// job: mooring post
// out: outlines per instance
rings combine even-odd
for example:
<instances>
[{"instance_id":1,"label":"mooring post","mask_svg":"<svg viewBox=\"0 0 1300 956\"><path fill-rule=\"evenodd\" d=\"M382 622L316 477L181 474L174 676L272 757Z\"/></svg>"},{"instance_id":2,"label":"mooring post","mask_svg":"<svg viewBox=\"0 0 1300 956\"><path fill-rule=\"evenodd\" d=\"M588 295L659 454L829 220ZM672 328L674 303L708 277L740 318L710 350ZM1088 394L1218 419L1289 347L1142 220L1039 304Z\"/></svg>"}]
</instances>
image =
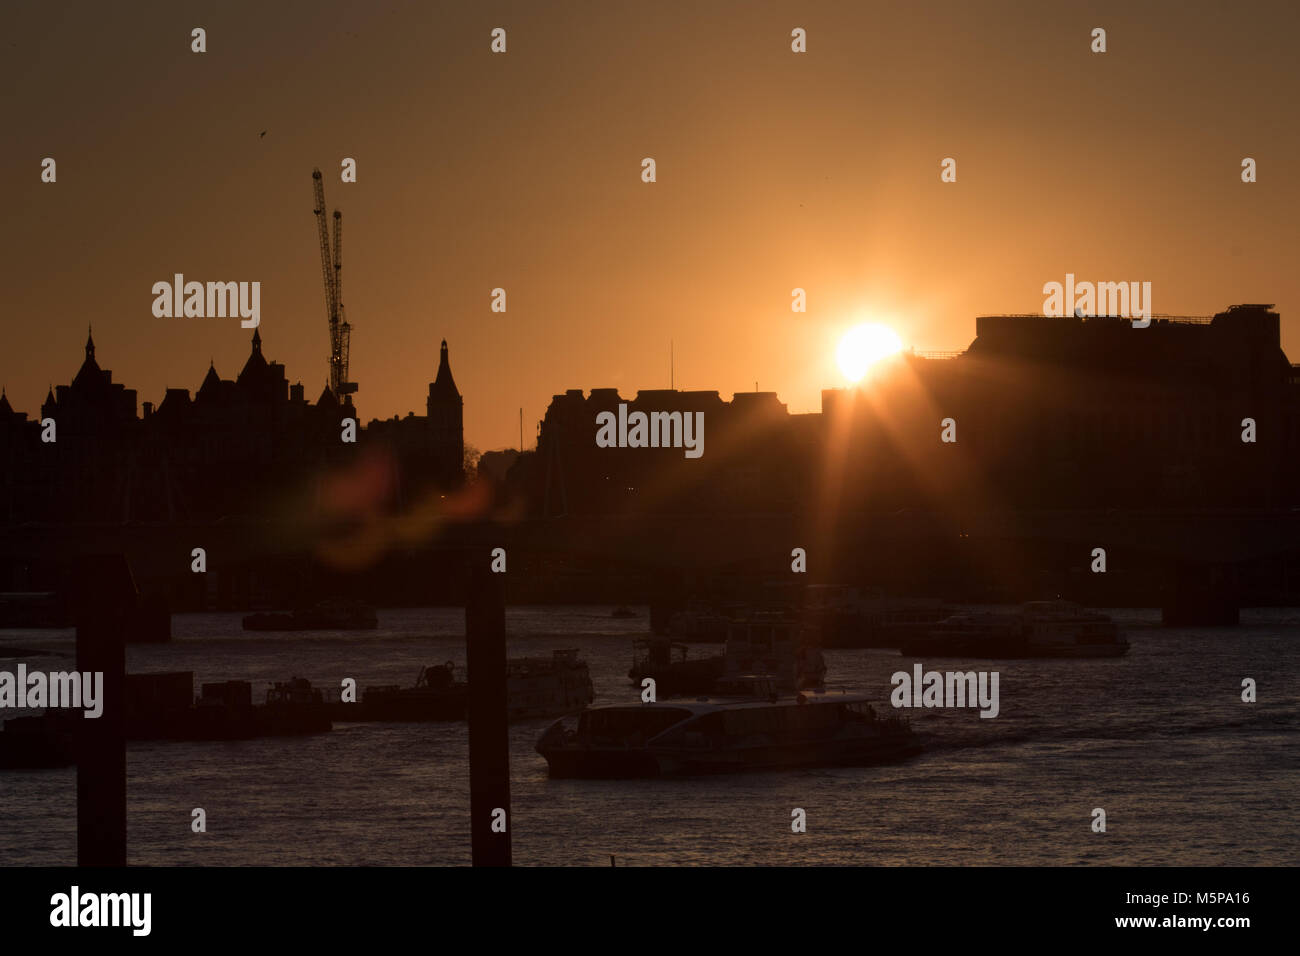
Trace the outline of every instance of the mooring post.
<instances>
[{"instance_id":1,"label":"mooring post","mask_svg":"<svg viewBox=\"0 0 1300 956\"><path fill-rule=\"evenodd\" d=\"M84 675L102 673L102 714L90 719L76 712L77 804L77 853L79 867L126 866L127 857L126 751L125 740L125 656L126 630L137 603L137 593L126 558L122 554L85 558L76 563L76 668Z\"/></svg>"},{"instance_id":2,"label":"mooring post","mask_svg":"<svg viewBox=\"0 0 1300 956\"><path fill-rule=\"evenodd\" d=\"M468 717L472 859L473 866L508 866L512 864L509 749L507 714L507 668L503 574L492 573L486 552L471 558L466 609L466 643L469 690Z\"/></svg>"}]
</instances>

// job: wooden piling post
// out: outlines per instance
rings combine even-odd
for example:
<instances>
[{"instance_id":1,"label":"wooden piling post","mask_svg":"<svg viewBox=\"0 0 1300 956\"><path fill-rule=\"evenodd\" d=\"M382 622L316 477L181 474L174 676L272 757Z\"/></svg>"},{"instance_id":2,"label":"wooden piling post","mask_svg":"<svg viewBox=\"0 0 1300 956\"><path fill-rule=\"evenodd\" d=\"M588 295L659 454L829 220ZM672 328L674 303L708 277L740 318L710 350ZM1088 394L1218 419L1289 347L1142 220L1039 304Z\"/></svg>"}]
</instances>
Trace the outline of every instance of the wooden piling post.
<instances>
[{"instance_id":1,"label":"wooden piling post","mask_svg":"<svg viewBox=\"0 0 1300 956\"><path fill-rule=\"evenodd\" d=\"M84 558L76 563L76 667L83 673L102 672L102 714L96 719L87 718L78 713L70 716L76 721L77 789L77 853L79 867L126 866L127 860L126 748L125 743L125 660L126 630L137 603L137 591L124 555L107 555Z\"/></svg>"},{"instance_id":2,"label":"wooden piling post","mask_svg":"<svg viewBox=\"0 0 1300 956\"><path fill-rule=\"evenodd\" d=\"M503 574L491 573L488 554L480 553L471 558L466 609L466 645L469 688L468 719L472 860L473 866L508 866L512 864L509 747L507 716L507 668Z\"/></svg>"}]
</instances>

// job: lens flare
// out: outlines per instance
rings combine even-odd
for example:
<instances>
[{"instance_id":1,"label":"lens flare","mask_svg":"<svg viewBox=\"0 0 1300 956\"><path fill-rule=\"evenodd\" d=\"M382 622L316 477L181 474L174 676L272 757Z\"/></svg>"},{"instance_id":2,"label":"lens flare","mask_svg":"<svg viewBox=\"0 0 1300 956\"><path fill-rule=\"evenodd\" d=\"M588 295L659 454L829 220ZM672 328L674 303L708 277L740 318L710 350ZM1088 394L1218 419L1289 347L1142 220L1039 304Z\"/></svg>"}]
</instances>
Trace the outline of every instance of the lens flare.
<instances>
[{"instance_id":1,"label":"lens flare","mask_svg":"<svg viewBox=\"0 0 1300 956\"><path fill-rule=\"evenodd\" d=\"M903 346L901 339L892 329L885 325L871 323L854 326L845 332L838 346L836 356L839 367L846 378L854 383L860 381L875 363L902 350Z\"/></svg>"}]
</instances>

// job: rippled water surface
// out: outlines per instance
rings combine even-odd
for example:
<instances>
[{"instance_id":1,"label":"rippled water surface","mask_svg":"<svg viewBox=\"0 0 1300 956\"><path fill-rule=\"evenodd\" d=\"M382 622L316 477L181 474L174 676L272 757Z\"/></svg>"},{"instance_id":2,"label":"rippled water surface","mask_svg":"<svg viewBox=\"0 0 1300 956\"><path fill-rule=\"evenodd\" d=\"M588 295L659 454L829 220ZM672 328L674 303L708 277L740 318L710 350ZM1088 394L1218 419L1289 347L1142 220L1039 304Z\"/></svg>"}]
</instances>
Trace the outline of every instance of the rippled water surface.
<instances>
[{"instance_id":1,"label":"rippled water surface","mask_svg":"<svg viewBox=\"0 0 1300 956\"><path fill-rule=\"evenodd\" d=\"M1087 661L924 661L926 668L999 670L1001 709L997 719L980 719L975 709L910 711L927 747L924 755L898 766L651 781L551 781L533 746L547 720L512 725L512 835L515 864L608 865L611 853L628 865L697 864L1300 864L1300 758L1296 748L1300 714L1300 610L1246 610L1240 629L1161 629L1156 611L1114 611L1134 646L1124 659ZM221 743L131 743L128 752L129 857L132 864L468 864L469 854L466 725L340 723L327 735ZM176 615L171 644L129 648L130 671L193 670L198 681L245 679L260 683L300 675L320 685L412 683L421 665L449 660L464 664L463 611L456 609L381 609L378 632L259 635L241 631L238 614ZM548 654L552 648L578 647L590 664L599 702L635 699L626 678L632 637L645 630L646 611L636 620L612 620L607 607L508 608L511 655ZM75 772L69 769L0 773L0 864L75 864ZM829 680L888 699L891 674L914 663L889 650L828 651ZM0 631L0 667L71 668L73 631ZM808 833L789 831L793 807L807 810ZM208 833L191 833L191 809L206 809ZM1258 703L1240 702L1244 677L1258 681ZM1107 810L1107 833L1089 830L1094 807ZM15 647L56 651L58 656L16 656Z\"/></svg>"}]
</instances>

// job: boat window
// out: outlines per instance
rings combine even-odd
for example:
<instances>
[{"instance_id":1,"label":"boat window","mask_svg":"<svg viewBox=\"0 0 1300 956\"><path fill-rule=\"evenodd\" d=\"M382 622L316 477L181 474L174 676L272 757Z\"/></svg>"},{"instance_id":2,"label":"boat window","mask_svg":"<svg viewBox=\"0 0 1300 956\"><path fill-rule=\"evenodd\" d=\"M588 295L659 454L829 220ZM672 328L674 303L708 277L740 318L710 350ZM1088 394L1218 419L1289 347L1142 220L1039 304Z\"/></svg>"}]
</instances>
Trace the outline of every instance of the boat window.
<instances>
[{"instance_id":1,"label":"boat window","mask_svg":"<svg viewBox=\"0 0 1300 956\"><path fill-rule=\"evenodd\" d=\"M789 707L763 707L761 708L749 708L724 712L724 726L727 736L746 736L754 734L777 733L785 728L785 712L791 709Z\"/></svg>"},{"instance_id":2,"label":"boat window","mask_svg":"<svg viewBox=\"0 0 1300 956\"><path fill-rule=\"evenodd\" d=\"M701 717L690 724L689 730L710 736L717 736L724 732L723 712L714 712Z\"/></svg>"},{"instance_id":3,"label":"boat window","mask_svg":"<svg viewBox=\"0 0 1300 956\"><path fill-rule=\"evenodd\" d=\"M833 726L840 722L841 718L838 707L833 705L810 705L793 708L790 721L792 729L819 729Z\"/></svg>"}]
</instances>

